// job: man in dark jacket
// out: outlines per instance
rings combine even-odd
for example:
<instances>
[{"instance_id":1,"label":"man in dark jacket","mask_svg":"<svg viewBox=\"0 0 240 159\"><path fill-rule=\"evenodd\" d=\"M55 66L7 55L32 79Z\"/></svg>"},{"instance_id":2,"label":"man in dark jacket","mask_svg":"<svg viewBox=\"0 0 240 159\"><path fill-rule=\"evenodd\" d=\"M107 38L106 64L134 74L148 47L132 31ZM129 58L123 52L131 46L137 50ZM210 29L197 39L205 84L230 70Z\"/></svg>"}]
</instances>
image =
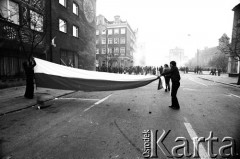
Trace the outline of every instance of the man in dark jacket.
<instances>
[{"instance_id":1,"label":"man in dark jacket","mask_svg":"<svg viewBox=\"0 0 240 159\"><path fill-rule=\"evenodd\" d=\"M24 96L26 98L33 99L34 93L34 68L36 65L36 63L33 57L31 61L30 59L27 63L26 60L23 64L23 67L25 72L26 78L26 88Z\"/></svg>"},{"instance_id":2,"label":"man in dark jacket","mask_svg":"<svg viewBox=\"0 0 240 159\"><path fill-rule=\"evenodd\" d=\"M173 109L178 109L180 108L177 97L177 93L178 89L180 86L180 78L181 80L178 68L176 67L176 63L175 61L171 61L170 63L171 69L168 71L161 74L161 76L167 75L171 75L170 76L172 83L172 89L171 93L172 99L172 105L170 106L169 107Z\"/></svg>"}]
</instances>

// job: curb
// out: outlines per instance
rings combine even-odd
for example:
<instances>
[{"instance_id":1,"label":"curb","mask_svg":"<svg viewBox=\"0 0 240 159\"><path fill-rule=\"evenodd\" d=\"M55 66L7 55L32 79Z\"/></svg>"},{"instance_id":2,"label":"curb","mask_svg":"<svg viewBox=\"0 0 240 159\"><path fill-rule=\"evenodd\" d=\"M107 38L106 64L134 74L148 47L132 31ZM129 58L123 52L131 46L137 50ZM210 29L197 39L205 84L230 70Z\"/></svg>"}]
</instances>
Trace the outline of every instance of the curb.
<instances>
[{"instance_id":1,"label":"curb","mask_svg":"<svg viewBox=\"0 0 240 159\"><path fill-rule=\"evenodd\" d=\"M16 109L5 113L0 114L0 117L8 114L16 112L27 109L31 107L33 107L39 104L37 103L33 103L35 104L31 104L23 108ZM54 98L58 98L64 96L77 92L78 91L74 91L69 93L64 94L51 98L48 99L43 101L44 102L50 101L54 99Z\"/></svg>"},{"instance_id":2,"label":"curb","mask_svg":"<svg viewBox=\"0 0 240 159\"><path fill-rule=\"evenodd\" d=\"M236 88L240 88L240 86L232 84L221 82L212 80L205 78L201 77L197 77L204 80L205 80L214 82L226 85L231 86Z\"/></svg>"}]
</instances>

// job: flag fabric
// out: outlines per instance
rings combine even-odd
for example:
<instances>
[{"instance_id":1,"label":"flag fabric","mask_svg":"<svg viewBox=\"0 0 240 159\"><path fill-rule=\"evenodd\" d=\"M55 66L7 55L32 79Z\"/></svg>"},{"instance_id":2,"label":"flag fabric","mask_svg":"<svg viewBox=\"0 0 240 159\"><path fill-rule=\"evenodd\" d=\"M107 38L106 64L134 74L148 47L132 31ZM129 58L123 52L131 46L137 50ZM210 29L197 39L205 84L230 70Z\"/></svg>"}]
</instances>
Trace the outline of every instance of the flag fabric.
<instances>
[{"instance_id":1,"label":"flag fabric","mask_svg":"<svg viewBox=\"0 0 240 159\"><path fill-rule=\"evenodd\" d=\"M160 78L162 82L163 89L166 89L166 85L164 76L161 76Z\"/></svg>"},{"instance_id":2,"label":"flag fabric","mask_svg":"<svg viewBox=\"0 0 240 159\"><path fill-rule=\"evenodd\" d=\"M53 63L43 60L36 58L34 58L36 62L36 66L34 68L35 75L35 79L37 87L51 88L56 89L71 90L94 91L104 91L117 90L130 89L139 87L144 86L156 80L159 76L151 75L131 75L111 73L91 71L69 67Z\"/></svg>"},{"instance_id":3,"label":"flag fabric","mask_svg":"<svg viewBox=\"0 0 240 159\"><path fill-rule=\"evenodd\" d=\"M164 76L160 76L158 86L158 90L164 88L162 89L166 89L166 85Z\"/></svg>"}]
</instances>

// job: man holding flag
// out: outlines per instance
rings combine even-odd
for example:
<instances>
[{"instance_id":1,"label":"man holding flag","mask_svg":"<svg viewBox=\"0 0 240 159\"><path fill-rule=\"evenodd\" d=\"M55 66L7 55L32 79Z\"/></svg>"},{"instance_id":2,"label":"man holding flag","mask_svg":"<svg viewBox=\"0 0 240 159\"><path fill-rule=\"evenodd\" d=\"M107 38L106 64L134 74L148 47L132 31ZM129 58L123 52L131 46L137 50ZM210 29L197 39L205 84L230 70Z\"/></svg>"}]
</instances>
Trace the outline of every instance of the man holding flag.
<instances>
[{"instance_id":1,"label":"man holding flag","mask_svg":"<svg viewBox=\"0 0 240 159\"><path fill-rule=\"evenodd\" d=\"M181 80L178 68L176 67L176 63L175 61L171 61L170 64L171 69L168 71L161 74L161 76L167 75L171 75L170 76L172 83L172 89L171 93L172 99L172 105L170 106L169 107L173 109L180 109L180 108L177 97L177 93L178 89L180 86L180 78Z\"/></svg>"}]
</instances>

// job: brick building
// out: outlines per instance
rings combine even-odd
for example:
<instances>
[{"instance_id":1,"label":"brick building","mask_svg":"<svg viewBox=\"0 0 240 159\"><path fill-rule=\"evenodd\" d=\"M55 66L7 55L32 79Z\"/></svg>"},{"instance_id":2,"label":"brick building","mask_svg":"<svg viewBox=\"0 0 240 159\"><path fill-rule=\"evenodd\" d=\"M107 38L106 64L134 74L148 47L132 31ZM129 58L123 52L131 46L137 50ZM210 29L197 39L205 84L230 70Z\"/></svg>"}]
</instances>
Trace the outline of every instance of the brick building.
<instances>
[{"instance_id":1,"label":"brick building","mask_svg":"<svg viewBox=\"0 0 240 159\"><path fill-rule=\"evenodd\" d=\"M82 69L95 70L95 37L95 22L96 0L38 0L1 0L0 5L0 77L10 77L21 76L23 75L22 62L27 59L26 53L27 55L32 51L34 57L37 57L60 64ZM35 48L31 47L31 41L27 40L27 34L32 35L37 34L36 39L43 39ZM32 23L33 20L37 21L37 29ZM20 46L22 40L24 48ZM19 31L19 28L24 31L25 32Z\"/></svg>"},{"instance_id":2,"label":"brick building","mask_svg":"<svg viewBox=\"0 0 240 159\"><path fill-rule=\"evenodd\" d=\"M136 47L135 46L136 38L135 33L127 22L128 21L122 21L119 16L115 16L113 21L108 21L104 16L100 15L96 17L96 26L97 24L96 33L96 67L101 66L122 67L128 67L133 66L133 55L135 51Z\"/></svg>"},{"instance_id":3,"label":"brick building","mask_svg":"<svg viewBox=\"0 0 240 159\"><path fill-rule=\"evenodd\" d=\"M36 42L40 42L33 51L33 55L36 57L45 58L44 50L48 42L47 36L44 35L44 31L47 32L43 24L48 13L48 9L41 9L43 8L47 8L48 4L48 1L36 1L38 2L25 0L26 1L16 0L1 0L0 3L0 78L7 78L24 77L24 72L22 66L22 62L26 60L30 54L32 47L32 41L34 46ZM31 37L35 37L33 41ZM42 37L45 37L42 41ZM35 20L38 19L38 21Z\"/></svg>"},{"instance_id":4,"label":"brick building","mask_svg":"<svg viewBox=\"0 0 240 159\"><path fill-rule=\"evenodd\" d=\"M95 42L95 16L96 0L55 0L51 2L51 19L51 34L50 34L53 44L50 51L52 55L52 61L64 65L72 66L72 67L85 69L90 70L95 70L95 47L96 49Z\"/></svg>"}]
</instances>

